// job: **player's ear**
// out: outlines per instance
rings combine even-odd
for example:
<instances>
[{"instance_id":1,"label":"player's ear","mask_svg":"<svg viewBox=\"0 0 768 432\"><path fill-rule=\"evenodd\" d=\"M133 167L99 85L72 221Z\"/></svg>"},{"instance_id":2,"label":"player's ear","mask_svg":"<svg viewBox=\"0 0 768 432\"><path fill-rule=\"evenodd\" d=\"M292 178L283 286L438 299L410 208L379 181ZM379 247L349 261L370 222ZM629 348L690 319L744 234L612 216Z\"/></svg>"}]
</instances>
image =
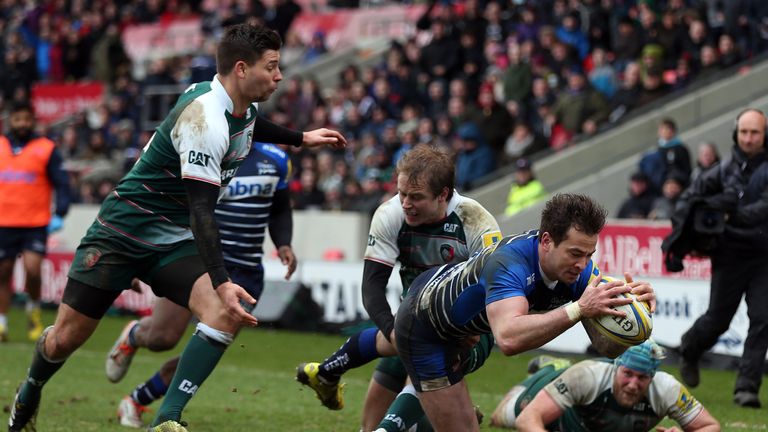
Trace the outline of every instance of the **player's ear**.
<instances>
[{"instance_id":1,"label":"player's ear","mask_svg":"<svg viewBox=\"0 0 768 432\"><path fill-rule=\"evenodd\" d=\"M448 197L450 192L449 188L445 187L444 187L439 195L438 194L438 199L442 201L446 202L448 201Z\"/></svg>"}]
</instances>

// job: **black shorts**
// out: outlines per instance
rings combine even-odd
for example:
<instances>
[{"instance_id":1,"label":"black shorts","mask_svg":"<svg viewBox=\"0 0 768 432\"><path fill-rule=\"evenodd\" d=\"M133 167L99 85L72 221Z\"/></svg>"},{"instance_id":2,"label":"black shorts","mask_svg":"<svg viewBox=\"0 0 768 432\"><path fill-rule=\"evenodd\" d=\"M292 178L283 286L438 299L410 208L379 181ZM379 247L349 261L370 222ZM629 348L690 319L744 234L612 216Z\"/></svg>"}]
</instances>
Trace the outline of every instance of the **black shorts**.
<instances>
[{"instance_id":1,"label":"black shorts","mask_svg":"<svg viewBox=\"0 0 768 432\"><path fill-rule=\"evenodd\" d=\"M24 251L31 251L45 256L46 251L46 245L48 237L47 227L21 228L0 227L0 260L11 259L15 259L18 255Z\"/></svg>"}]
</instances>

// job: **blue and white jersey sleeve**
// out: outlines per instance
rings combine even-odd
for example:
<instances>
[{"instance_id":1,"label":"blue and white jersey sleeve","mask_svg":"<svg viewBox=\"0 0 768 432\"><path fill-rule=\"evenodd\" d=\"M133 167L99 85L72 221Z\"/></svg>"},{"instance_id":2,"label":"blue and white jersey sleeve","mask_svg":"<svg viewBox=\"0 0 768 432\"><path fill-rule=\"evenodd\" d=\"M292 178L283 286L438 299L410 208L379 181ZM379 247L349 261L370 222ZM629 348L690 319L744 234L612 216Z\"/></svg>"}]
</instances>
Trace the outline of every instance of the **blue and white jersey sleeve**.
<instances>
[{"instance_id":1,"label":"blue and white jersey sleeve","mask_svg":"<svg viewBox=\"0 0 768 432\"><path fill-rule=\"evenodd\" d=\"M491 254L483 269L482 276L486 290L486 305L496 301L512 297L525 296L534 288L534 276L530 271L530 266L526 265L525 260L520 257L518 251L510 248L501 248L495 253Z\"/></svg>"},{"instance_id":2,"label":"blue and white jersey sleeve","mask_svg":"<svg viewBox=\"0 0 768 432\"><path fill-rule=\"evenodd\" d=\"M292 175L292 167L290 159L286 152L281 149L277 146L273 144L259 143L254 143L254 148L261 147L262 151L270 155L276 165L278 173L278 181L275 188L277 190L283 190L288 188L288 182Z\"/></svg>"}]
</instances>

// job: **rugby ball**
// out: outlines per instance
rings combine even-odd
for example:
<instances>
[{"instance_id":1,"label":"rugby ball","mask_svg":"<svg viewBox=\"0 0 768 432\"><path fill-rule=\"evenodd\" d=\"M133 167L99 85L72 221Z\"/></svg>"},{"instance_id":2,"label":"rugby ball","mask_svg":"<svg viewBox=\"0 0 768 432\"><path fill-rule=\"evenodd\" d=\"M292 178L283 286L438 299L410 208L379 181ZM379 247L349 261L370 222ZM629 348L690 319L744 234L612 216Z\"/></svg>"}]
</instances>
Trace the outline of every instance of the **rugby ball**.
<instances>
[{"instance_id":1,"label":"rugby ball","mask_svg":"<svg viewBox=\"0 0 768 432\"><path fill-rule=\"evenodd\" d=\"M651 336L653 324L650 309L650 305L646 302L639 302L633 294L627 293L619 294L619 296L633 299L632 303L627 304L615 307L616 310L625 312L625 317L610 315L604 315L598 318L593 318L588 320L595 331L605 338L624 347L628 347L640 344L647 340Z\"/></svg>"}]
</instances>

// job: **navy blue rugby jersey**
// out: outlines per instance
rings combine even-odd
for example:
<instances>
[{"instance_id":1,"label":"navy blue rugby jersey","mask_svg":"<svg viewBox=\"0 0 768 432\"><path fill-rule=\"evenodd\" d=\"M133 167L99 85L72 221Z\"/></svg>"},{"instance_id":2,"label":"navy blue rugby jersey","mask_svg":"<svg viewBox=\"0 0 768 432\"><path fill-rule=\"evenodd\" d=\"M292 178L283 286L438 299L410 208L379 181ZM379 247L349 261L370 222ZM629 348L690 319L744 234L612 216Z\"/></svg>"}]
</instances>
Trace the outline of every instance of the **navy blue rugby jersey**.
<instances>
[{"instance_id":1,"label":"navy blue rugby jersey","mask_svg":"<svg viewBox=\"0 0 768 432\"><path fill-rule=\"evenodd\" d=\"M538 252L538 230L532 230L525 233L507 237L472 256L468 261L443 267L428 281L418 295L416 313L422 321L429 322L439 336L445 340L490 333L491 329L487 318L486 307L489 303L516 296L525 296L529 304L529 312L545 312L559 307L579 298L590 282L600 272L592 259L573 284L567 284L557 281L546 281L541 273Z\"/></svg>"},{"instance_id":2,"label":"navy blue rugby jersey","mask_svg":"<svg viewBox=\"0 0 768 432\"><path fill-rule=\"evenodd\" d=\"M228 265L256 269L262 267L263 246L271 208L275 191L288 188L287 180L290 176L291 166L289 156L276 145L254 142L251 150L235 175L224 190L214 214L219 226L224 258Z\"/></svg>"}]
</instances>

